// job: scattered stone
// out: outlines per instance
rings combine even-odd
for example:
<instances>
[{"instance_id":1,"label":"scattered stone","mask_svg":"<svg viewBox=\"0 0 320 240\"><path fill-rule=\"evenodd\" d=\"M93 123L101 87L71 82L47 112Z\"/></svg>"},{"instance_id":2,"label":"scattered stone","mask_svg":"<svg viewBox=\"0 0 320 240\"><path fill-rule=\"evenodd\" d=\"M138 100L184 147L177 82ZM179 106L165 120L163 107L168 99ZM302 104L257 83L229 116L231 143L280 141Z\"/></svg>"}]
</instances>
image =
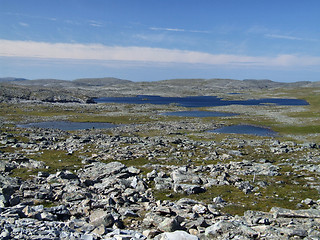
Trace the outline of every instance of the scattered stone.
<instances>
[{"instance_id":1,"label":"scattered stone","mask_svg":"<svg viewBox=\"0 0 320 240\"><path fill-rule=\"evenodd\" d=\"M309 207L309 209L292 210L274 207L268 212L246 211L243 216L233 216L224 212L224 207L235 203L212 194L212 188L225 186L238 188L250 197L257 197L274 182L269 180L278 175L304 179L307 187L320 189L318 173L320 173L319 145L275 141L271 139L255 140L244 140L234 137L224 141L210 141L194 140L176 132L182 130L194 131L197 138L201 137L204 131L215 126L215 123L201 123L191 120L181 120L181 122L155 123L119 127L109 134L94 130L85 130L71 133L58 130L42 129L32 129L28 132L10 133L0 132L1 155L0 168L0 239L147 239L294 239L319 239L320 202L307 197L298 203L301 207ZM61 169L55 172L43 162L33 160L31 156L40 154L45 150L60 150L65 152L66 158L79 154L79 165L72 171ZM269 158L245 160L247 145L256 153L281 154L281 162L272 162ZM141 138L139 134L131 134L146 129L167 132L167 137L154 136ZM32 172L27 180L10 177L14 169L20 169ZM292 161L290 153L305 152L307 164ZM149 163L139 167L127 167L125 162L131 163L149 158ZM205 195L208 190L212 199L210 204L192 199ZM163 200L156 201L154 192L161 195L163 190ZM94 143L94 154L88 150ZM279 181L280 186L285 186L286 181ZM189 197L175 200L177 196ZM140 107L146 111L145 105ZM297 200L290 197L290 201Z\"/></svg>"}]
</instances>

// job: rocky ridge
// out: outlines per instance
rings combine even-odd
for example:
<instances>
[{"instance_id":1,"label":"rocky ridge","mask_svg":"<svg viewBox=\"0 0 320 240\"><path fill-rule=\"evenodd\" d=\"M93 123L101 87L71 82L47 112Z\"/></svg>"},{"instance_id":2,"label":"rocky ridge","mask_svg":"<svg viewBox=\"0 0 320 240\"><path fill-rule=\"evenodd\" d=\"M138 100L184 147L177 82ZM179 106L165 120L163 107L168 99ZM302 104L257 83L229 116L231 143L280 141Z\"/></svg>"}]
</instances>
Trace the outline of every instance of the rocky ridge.
<instances>
[{"instance_id":1,"label":"rocky ridge","mask_svg":"<svg viewBox=\"0 0 320 240\"><path fill-rule=\"evenodd\" d=\"M310 82L306 81L291 83L282 83L269 80L244 80L222 79L177 79L149 82L134 82L127 80L112 78L96 78L78 79L71 81L52 79L48 79L30 80L10 78L0 78L1 89L0 92L0 101L7 101L11 99L36 100L47 102L67 102L92 103L93 97L124 96L147 95L175 96L215 95L222 97L231 97L227 93L234 92L261 91L276 89L280 88L293 89L319 86L319 82Z\"/></svg>"}]
</instances>

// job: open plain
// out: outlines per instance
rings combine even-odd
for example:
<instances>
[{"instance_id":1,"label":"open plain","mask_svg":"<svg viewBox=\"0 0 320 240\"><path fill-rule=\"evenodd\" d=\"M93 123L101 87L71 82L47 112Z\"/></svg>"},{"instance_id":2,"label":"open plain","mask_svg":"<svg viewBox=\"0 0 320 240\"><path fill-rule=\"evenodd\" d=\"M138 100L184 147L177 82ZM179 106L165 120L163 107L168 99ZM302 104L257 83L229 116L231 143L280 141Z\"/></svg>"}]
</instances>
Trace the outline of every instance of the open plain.
<instances>
[{"instance_id":1,"label":"open plain","mask_svg":"<svg viewBox=\"0 0 320 240\"><path fill-rule=\"evenodd\" d=\"M3 79L0 84L0 172L0 239L215 239L320 239L320 90L320 82L277 83L268 80L184 79L149 82L134 82L111 78L98 79L80 79L75 81ZM94 103L94 97L156 95L168 97L197 96L217 96L226 100L241 100L267 98L294 98L306 100L310 105L294 106L281 106L270 104L252 106L234 105L191 109L174 104L165 105L114 103ZM20 128L18 124L44 121L103 122L117 124L116 128L65 131L47 128ZM245 124L266 127L278 132L277 136L269 137L241 134L218 134L207 131L234 124ZM161 113L187 110L215 111L239 114L226 117L189 117L167 116Z\"/></svg>"}]
</instances>

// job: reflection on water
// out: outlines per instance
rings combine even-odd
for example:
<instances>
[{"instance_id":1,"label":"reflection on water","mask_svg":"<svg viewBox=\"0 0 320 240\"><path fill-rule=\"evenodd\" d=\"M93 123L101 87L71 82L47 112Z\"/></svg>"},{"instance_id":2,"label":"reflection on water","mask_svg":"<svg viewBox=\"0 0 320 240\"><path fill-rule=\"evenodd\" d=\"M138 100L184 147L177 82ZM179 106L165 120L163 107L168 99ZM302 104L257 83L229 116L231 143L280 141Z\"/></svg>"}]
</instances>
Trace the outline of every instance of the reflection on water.
<instances>
[{"instance_id":1,"label":"reflection on water","mask_svg":"<svg viewBox=\"0 0 320 240\"><path fill-rule=\"evenodd\" d=\"M47 122L39 122L24 124L17 125L18 127L27 128L35 127L40 128L48 128L64 130L66 131L73 130L91 129L93 128L98 129L113 128L119 126L114 124L109 123L97 122L79 122L59 121L49 121Z\"/></svg>"},{"instance_id":2,"label":"reflection on water","mask_svg":"<svg viewBox=\"0 0 320 240\"><path fill-rule=\"evenodd\" d=\"M169 116L173 116L190 117L225 117L238 115L239 114L231 113L222 112L210 111L178 111L176 112L167 112L160 114L162 115Z\"/></svg>"},{"instance_id":3,"label":"reflection on water","mask_svg":"<svg viewBox=\"0 0 320 240\"><path fill-rule=\"evenodd\" d=\"M277 133L268 128L258 127L250 125L231 125L233 126L228 126L212 130L208 131L210 132L217 133L221 133L240 134L248 134L260 136L267 136L271 137L273 136L277 136Z\"/></svg>"}]
</instances>

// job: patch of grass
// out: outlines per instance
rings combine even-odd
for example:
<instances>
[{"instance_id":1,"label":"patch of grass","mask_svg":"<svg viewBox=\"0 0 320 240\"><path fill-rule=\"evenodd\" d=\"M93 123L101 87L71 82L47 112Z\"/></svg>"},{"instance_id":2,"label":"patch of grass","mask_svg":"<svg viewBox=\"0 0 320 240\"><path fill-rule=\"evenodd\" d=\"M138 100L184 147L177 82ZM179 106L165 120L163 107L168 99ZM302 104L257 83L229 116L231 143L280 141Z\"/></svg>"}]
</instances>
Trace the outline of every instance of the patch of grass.
<instances>
[{"instance_id":1,"label":"patch of grass","mask_svg":"<svg viewBox=\"0 0 320 240\"><path fill-rule=\"evenodd\" d=\"M174 193L173 190L165 189L161 190L155 190L154 189L153 194L156 200L160 200L163 201L165 200L176 201L182 198L186 197L190 198L192 196L188 195L179 193Z\"/></svg>"},{"instance_id":2,"label":"patch of grass","mask_svg":"<svg viewBox=\"0 0 320 240\"><path fill-rule=\"evenodd\" d=\"M58 106L47 106L36 104L14 104L0 103L0 115L11 121L18 122L22 121L21 120L26 118L27 116L32 117L50 117L63 116L75 115L79 114L75 111L65 110L62 108Z\"/></svg>"},{"instance_id":3,"label":"patch of grass","mask_svg":"<svg viewBox=\"0 0 320 240\"><path fill-rule=\"evenodd\" d=\"M33 159L38 161L42 161L51 169L55 171L58 169L61 170L74 170L79 169L82 164L80 159L79 158L77 153L72 153L74 154L70 155L65 151L59 150L43 150L42 153L35 155L32 156Z\"/></svg>"},{"instance_id":4,"label":"patch of grass","mask_svg":"<svg viewBox=\"0 0 320 240\"><path fill-rule=\"evenodd\" d=\"M37 174L41 171L42 172L55 173L59 170L68 170L73 171L78 169L83 165L78 157L78 152L71 154L73 155L68 155L66 151L58 150L45 150L29 157L35 160L44 162L48 168L42 169L17 168L11 171L11 175L14 177L19 177L23 179L28 179Z\"/></svg>"},{"instance_id":5,"label":"patch of grass","mask_svg":"<svg viewBox=\"0 0 320 240\"><path fill-rule=\"evenodd\" d=\"M59 204L50 201L44 200L40 200L38 201L34 201L34 205L42 205L46 208L54 207L58 205Z\"/></svg>"},{"instance_id":6,"label":"patch of grass","mask_svg":"<svg viewBox=\"0 0 320 240\"><path fill-rule=\"evenodd\" d=\"M286 126L280 126L274 127L275 130L282 133L291 134L316 134L320 133L320 125L315 125L299 126L295 126L290 125Z\"/></svg>"},{"instance_id":7,"label":"patch of grass","mask_svg":"<svg viewBox=\"0 0 320 240\"><path fill-rule=\"evenodd\" d=\"M37 169L21 168L16 168L11 171L10 176L14 177L18 177L22 179L22 180L26 180L32 178L33 176L37 176L38 172L42 171L43 172L48 170L46 169Z\"/></svg>"},{"instance_id":8,"label":"patch of grass","mask_svg":"<svg viewBox=\"0 0 320 240\"><path fill-rule=\"evenodd\" d=\"M7 147L0 147L0 150L7 153L13 153L17 151L17 148L14 148L9 146Z\"/></svg>"},{"instance_id":9,"label":"patch of grass","mask_svg":"<svg viewBox=\"0 0 320 240\"><path fill-rule=\"evenodd\" d=\"M320 113L317 111L315 111L311 110L313 111L308 110L310 111L306 110L308 111L297 112L293 112L286 114L290 117L301 118L316 118L320 117Z\"/></svg>"}]
</instances>

